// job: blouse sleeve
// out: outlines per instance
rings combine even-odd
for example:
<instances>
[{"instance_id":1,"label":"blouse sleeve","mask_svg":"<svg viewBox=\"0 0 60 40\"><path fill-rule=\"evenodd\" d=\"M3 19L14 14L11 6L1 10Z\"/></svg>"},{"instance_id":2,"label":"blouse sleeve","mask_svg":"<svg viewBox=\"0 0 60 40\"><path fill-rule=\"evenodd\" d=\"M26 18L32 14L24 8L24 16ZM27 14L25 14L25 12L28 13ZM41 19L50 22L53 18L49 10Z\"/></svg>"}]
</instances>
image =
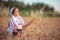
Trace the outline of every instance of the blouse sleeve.
<instances>
[{"instance_id":1,"label":"blouse sleeve","mask_svg":"<svg viewBox=\"0 0 60 40\"><path fill-rule=\"evenodd\" d=\"M13 29L17 29L23 26L24 25L18 25L16 22L14 17L13 16L12 21L13 23L15 28Z\"/></svg>"},{"instance_id":2,"label":"blouse sleeve","mask_svg":"<svg viewBox=\"0 0 60 40\"><path fill-rule=\"evenodd\" d=\"M21 25L25 25L26 24L22 17L19 16L20 20L22 21Z\"/></svg>"},{"instance_id":3,"label":"blouse sleeve","mask_svg":"<svg viewBox=\"0 0 60 40\"><path fill-rule=\"evenodd\" d=\"M12 28L13 24L11 20L10 18L8 25L8 28L12 30L13 30L13 26Z\"/></svg>"}]
</instances>

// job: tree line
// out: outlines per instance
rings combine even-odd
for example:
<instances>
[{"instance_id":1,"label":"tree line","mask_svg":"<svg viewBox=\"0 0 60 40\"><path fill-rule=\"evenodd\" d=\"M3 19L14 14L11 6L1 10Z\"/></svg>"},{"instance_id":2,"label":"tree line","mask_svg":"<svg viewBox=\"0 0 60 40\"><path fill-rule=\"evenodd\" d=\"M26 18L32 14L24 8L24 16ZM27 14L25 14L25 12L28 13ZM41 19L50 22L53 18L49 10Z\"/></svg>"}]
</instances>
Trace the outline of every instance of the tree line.
<instances>
[{"instance_id":1,"label":"tree line","mask_svg":"<svg viewBox=\"0 0 60 40\"><path fill-rule=\"evenodd\" d=\"M10 7L8 8L14 7L18 7L20 11L21 10L26 10L27 11L31 10L35 11L36 10L40 10L41 8L45 8L43 9L44 11L45 12L50 12L48 11L53 12L54 12L54 7L51 6L47 4L41 3L33 3L32 5L28 4L26 5L22 2L21 2L14 0L6 0L8 1L4 0L0 0L0 6L3 5L3 7L7 7L5 8Z\"/></svg>"}]
</instances>

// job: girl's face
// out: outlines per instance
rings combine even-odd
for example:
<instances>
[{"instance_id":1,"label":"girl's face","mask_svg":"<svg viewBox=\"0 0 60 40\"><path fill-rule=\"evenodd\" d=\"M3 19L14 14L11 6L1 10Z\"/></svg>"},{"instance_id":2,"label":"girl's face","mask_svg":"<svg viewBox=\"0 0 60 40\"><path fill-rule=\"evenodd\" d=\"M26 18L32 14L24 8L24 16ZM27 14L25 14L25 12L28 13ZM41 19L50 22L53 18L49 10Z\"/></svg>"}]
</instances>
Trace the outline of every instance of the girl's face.
<instances>
[{"instance_id":1,"label":"girl's face","mask_svg":"<svg viewBox=\"0 0 60 40\"><path fill-rule=\"evenodd\" d=\"M18 16L19 15L19 11L17 7L14 11L14 16Z\"/></svg>"}]
</instances>

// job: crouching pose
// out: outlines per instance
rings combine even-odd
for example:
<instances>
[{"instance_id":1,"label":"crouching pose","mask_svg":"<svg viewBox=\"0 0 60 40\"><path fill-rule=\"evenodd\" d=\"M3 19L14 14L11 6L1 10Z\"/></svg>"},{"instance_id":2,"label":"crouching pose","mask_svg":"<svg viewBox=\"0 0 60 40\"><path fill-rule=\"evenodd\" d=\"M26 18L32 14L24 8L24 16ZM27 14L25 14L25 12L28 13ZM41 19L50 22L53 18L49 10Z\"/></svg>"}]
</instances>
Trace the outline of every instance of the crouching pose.
<instances>
[{"instance_id":1,"label":"crouching pose","mask_svg":"<svg viewBox=\"0 0 60 40\"><path fill-rule=\"evenodd\" d=\"M23 28L24 28L30 25L34 20L32 20L28 23L26 24L21 16L19 16L19 12L18 8L14 7L12 9L11 7L10 13L12 17L10 19L8 25L8 32L10 32L14 35L12 36L17 36L19 32L21 33Z\"/></svg>"}]
</instances>

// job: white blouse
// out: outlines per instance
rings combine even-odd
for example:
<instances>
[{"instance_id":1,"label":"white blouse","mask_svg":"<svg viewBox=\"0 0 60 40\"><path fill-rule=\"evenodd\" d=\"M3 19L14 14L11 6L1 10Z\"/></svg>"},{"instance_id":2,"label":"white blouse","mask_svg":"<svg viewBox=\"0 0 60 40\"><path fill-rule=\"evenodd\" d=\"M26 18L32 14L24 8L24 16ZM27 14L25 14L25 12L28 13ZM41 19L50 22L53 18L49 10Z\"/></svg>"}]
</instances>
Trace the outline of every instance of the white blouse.
<instances>
[{"instance_id":1,"label":"white blouse","mask_svg":"<svg viewBox=\"0 0 60 40\"><path fill-rule=\"evenodd\" d=\"M8 25L8 29L12 30L17 29L22 29L22 27L25 23L21 16L17 16L17 17L12 16L12 19L11 17L10 21Z\"/></svg>"}]
</instances>

